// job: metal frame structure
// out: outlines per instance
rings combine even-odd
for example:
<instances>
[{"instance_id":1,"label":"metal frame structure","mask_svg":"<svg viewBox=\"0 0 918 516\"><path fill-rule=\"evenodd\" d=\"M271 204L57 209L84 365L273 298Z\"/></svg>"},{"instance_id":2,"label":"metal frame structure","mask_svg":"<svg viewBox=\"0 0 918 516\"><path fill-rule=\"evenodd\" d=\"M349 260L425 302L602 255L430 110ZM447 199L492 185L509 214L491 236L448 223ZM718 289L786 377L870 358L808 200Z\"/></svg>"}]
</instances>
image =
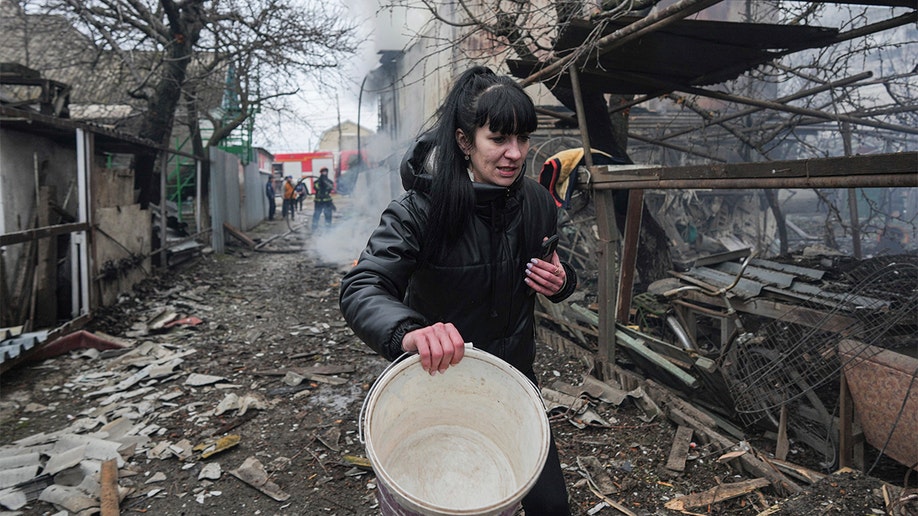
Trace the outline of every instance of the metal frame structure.
<instances>
[{"instance_id":1,"label":"metal frame structure","mask_svg":"<svg viewBox=\"0 0 918 516\"><path fill-rule=\"evenodd\" d=\"M584 150L584 163L591 173L589 184L580 187L592 189L601 246L599 274L599 360L602 374L615 363L615 324L626 319L631 298L631 290L644 189L753 188L782 188L918 186L918 153L909 153L762 163L717 164L688 167L652 167L640 166L612 168L593 165L581 91L581 76L585 71L620 75L626 72L596 68L596 64L605 54L719 3L721 0L679 0L673 4L561 56L540 64L540 68L521 80L523 86L550 79L569 81L573 91L578 125ZM645 75L630 74L630 79L654 91L610 110L610 114L627 109L667 93L677 91L750 106L749 112L765 109L784 111L817 120L830 120L851 124L858 124L911 134L918 134L918 129L878 122L851 115L834 115L817 110L789 106L787 102L839 85L847 84L868 78L870 74L860 74L774 101L767 101L718 92L695 86L704 82L704 76L679 84ZM822 47L918 21L918 9L914 2L895 0L862 1L825 3L854 3L859 5L913 8L911 12L844 33L834 34L817 45ZM612 190L629 190L629 205L623 243L616 224ZM799 51L805 48L791 47L782 52L767 54L772 58ZM737 75L766 61L757 60L744 65ZM709 124L721 124L741 114L710 120ZM624 250L620 261L616 257L620 242ZM620 262L621 278L612 273ZM649 143L668 144L661 140L650 140ZM543 114L566 117L542 110ZM912 106L909 110L918 111L918 106Z\"/></svg>"}]
</instances>

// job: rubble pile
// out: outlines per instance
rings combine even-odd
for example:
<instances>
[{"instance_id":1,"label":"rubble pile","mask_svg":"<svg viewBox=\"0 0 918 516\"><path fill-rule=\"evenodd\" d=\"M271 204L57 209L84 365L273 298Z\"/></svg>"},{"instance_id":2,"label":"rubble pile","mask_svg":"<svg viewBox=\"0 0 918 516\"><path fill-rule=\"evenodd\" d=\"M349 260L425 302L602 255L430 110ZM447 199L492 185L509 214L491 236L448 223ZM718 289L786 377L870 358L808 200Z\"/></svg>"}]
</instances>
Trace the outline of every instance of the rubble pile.
<instances>
[{"instance_id":1,"label":"rubble pile","mask_svg":"<svg viewBox=\"0 0 918 516\"><path fill-rule=\"evenodd\" d=\"M328 264L310 252L261 253L246 246L231 246L227 256L204 255L179 269L142 283L135 292L102 314L86 329L91 344L62 347L59 355L23 365L3 374L0 398L0 506L18 514L98 514L105 507L150 514L378 514L377 483L356 432L361 402L387 362L364 346L343 323L337 308L338 282L352 260ZM542 324L536 366L576 515L702 513L743 515L816 513L826 508L844 507L851 514L878 514L908 505L914 492L872 477L823 470L806 445L790 437L786 459L775 457L774 440L748 433L625 362L613 378L597 378L590 356L568 333ZM261 241L290 230L280 222L251 237ZM585 296L574 303L590 304Z\"/></svg>"}]
</instances>

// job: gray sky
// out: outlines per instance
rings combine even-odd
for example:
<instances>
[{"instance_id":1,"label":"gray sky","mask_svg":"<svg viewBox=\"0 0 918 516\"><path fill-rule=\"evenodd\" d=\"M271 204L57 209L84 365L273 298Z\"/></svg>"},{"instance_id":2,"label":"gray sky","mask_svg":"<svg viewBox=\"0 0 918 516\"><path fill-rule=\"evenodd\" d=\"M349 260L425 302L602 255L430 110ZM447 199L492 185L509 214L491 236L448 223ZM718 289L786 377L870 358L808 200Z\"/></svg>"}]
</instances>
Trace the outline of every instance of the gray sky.
<instances>
[{"instance_id":1,"label":"gray sky","mask_svg":"<svg viewBox=\"0 0 918 516\"><path fill-rule=\"evenodd\" d=\"M379 4L386 0L333 0L345 5L346 11L358 26L361 47L355 59L345 63L344 75L350 79L347 83L339 84L322 81L322 83L304 84L302 93L295 103L302 117L310 123L288 123L281 127L261 125L254 145L265 148L273 153L292 152L306 152L315 150L321 132L334 126L340 121L358 121L358 100L360 96L360 84L366 74L378 65L378 50L383 49L402 49L407 43L409 38L405 34L405 11L386 9L377 14ZM359 114L360 124L374 131L377 117L376 107L370 95L364 93L362 109Z\"/></svg>"}]
</instances>

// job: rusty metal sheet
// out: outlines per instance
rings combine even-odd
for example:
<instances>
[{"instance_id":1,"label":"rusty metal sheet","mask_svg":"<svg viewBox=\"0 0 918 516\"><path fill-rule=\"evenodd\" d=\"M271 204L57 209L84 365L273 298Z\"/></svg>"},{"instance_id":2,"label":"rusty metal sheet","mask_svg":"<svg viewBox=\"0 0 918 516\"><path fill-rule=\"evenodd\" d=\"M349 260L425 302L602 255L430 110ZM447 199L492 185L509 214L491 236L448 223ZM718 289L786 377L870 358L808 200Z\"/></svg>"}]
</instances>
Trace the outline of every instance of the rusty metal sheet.
<instances>
[{"instance_id":1,"label":"rusty metal sheet","mask_svg":"<svg viewBox=\"0 0 918 516\"><path fill-rule=\"evenodd\" d=\"M914 379L918 372L918 359L896 352L866 345L862 342L846 339L839 342L839 352L846 362L844 370L857 414L867 442L898 462L909 468L918 462L918 384Z\"/></svg>"},{"instance_id":2,"label":"rusty metal sheet","mask_svg":"<svg viewBox=\"0 0 918 516\"><path fill-rule=\"evenodd\" d=\"M34 348L46 340L49 333L46 329L42 331L22 334L14 337L5 338L0 344L0 364L13 359L17 358L24 353Z\"/></svg>"},{"instance_id":3,"label":"rusty metal sheet","mask_svg":"<svg viewBox=\"0 0 918 516\"><path fill-rule=\"evenodd\" d=\"M744 278L752 279L767 284L776 286L782 288L790 287L796 278L794 275L758 267L752 266L748 266L743 273ZM734 262L725 262L717 265L713 268L720 271L734 276L742 271L741 264Z\"/></svg>"},{"instance_id":4,"label":"rusty metal sheet","mask_svg":"<svg viewBox=\"0 0 918 516\"><path fill-rule=\"evenodd\" d=\"M708 20L684 19L674 21L661 28L636 38L614 49L590 58L580 72L581 84L608 93L630 94L647 93L658 94L657 88L641 79L645 76L685 86L713 85L732 79L774 57L773 51L788 48L818 47L838 32L836 28L728 22ZM623 16L616 19L605 19L600 22L573 20L565 26L556 43L555 51L577 48L589 40L609 35L638 21L636 17ZM507 60L511 73L517 77L523 78L545 65L533 59ZM557 80L569 83L566 74Z\"/></svg>"},{"instance_id":5,"label":"rusty metal sheet","mask_svg":"<svg viewBox=\"0 0 918 516\"><path fill-rule=\"evenodd\" d=\"M760 297L749 301L733 300L730 306L738 311L772 319L781 319L787 322L846 335L862 330L858 321L838 313L822 311L809 307L787 304ZM727 307L720 298L711 298L697 292L687 292L683 294L685 300L710 304L726 309ZM689 305L685 304L691 309L696 309Z\"/></svg>"},{"instance_id":6,"label":"rusty metal sheet","mask_svg":"<svg viewBox=\"0 0 918 516\"><path fill-rule=\"evenodd\" d=\"M885 300L852 294L843 292L839 293L826 291L815 286L806 284L794 284L789 289L793 291L814 298L820 298L829 301L834 301L842 305L845 310L853 310L857 309L878 310L888 307L890 303Z\"/></svg>"},{"instance_id":7,"label":"rusty metal sheet","mask_svg":"<svg viewBox=\"0 0 918 516\"><path fill-rule=\"evenodd\" d=\"M785 264L768 260L760 259L754 259L750 261L750 265L767 269L784 272L795 276L801 279L813 281L819 281L824 277L825 271L789 264Z\"/></svg>"},{"instance_id":8,"label":"rusty metal sheet","mask_svg":"<svg viewBox=\"0 0 918 516\"><path fill-rule=\"evenodd\" d=\"M696 267L683 274L701 281L718 289L726 287L732 284L736 275L726 273L706 267ZM762 283L748 279L742 278L735 287L730 290L731 293L744 299L750 299L759 295L764 287Z\"/></svg>"}]
</instances>

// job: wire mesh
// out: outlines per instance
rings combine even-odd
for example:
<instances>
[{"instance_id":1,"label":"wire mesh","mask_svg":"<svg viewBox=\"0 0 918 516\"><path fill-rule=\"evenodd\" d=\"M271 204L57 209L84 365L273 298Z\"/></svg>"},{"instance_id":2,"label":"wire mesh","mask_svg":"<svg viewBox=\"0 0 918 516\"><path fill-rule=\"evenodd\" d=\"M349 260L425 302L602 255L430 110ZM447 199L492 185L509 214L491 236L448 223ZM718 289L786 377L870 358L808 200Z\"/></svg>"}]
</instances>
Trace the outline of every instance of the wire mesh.
<instances>
[{"instance_id":1,"label":"wire mesh","mask_svg":"<svg viewBox=\"0 0 918 516\"><path fill-rule=\"evenodd\" d=\"M752 424L766 417L773 418L782 405L798 400L825 413L816 391L838 377L847 362L866 359L880 350L915 344L918 339L918 260L870 261L848 273L849 281L830 308L824 300L807 302L764 325L750 339L734 344L724 364L724 369L737 414L746 424ZM850 339L858 344L852 353L842 360L837 348L841 339Z\"/></svg>"}]
</instances>

